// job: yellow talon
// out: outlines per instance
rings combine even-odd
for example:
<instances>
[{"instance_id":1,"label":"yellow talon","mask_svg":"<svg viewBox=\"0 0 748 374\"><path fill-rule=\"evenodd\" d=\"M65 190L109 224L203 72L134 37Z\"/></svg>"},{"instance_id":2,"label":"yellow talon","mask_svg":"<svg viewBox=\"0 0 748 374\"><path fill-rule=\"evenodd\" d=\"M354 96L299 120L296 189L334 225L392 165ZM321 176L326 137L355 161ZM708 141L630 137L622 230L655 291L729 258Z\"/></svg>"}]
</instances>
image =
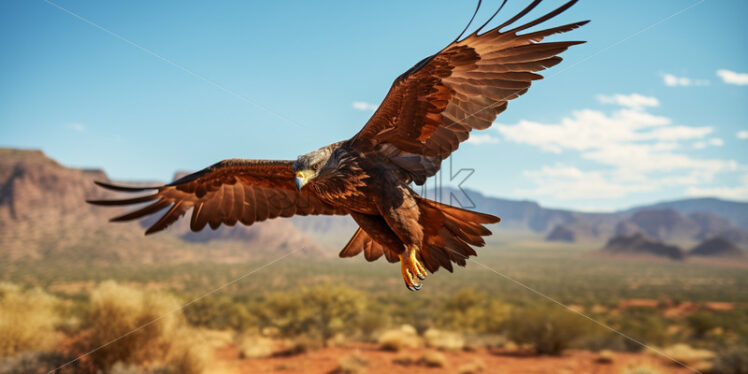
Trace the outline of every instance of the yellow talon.
<instances>
[{"instance_id":1,"label":"yellow talon","mask_svg":"<svg viewBox=\"0 0 748 374\"><path fill-rule=\"evenodd\" d=\"M421 280L425 279L427 274L425 269L418 259L417 259L415 247L408 246L408 253L407 257L402 255L399 256L401 264L401 272L407 288L412 291L417 291L422 287L422 283L415 283L414 276Z\"/></svg>"}]
</instances>

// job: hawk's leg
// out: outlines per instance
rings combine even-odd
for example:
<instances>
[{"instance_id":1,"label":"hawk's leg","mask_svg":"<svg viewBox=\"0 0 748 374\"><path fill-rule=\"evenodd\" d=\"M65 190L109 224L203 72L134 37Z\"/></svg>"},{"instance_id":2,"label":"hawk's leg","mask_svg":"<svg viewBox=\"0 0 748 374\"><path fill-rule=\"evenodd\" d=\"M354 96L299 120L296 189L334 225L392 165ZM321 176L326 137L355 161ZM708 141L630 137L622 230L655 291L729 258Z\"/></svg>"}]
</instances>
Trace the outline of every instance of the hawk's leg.
<instances>
[{"instance_id":1,"label":"hawk's leg","mask_svg":"<svg viewBox=\"0 0 748 374\"><path fill-rule=\"evenodd\" d=\"M416 282L416 277L420 280L425 279L427 273L424 267L418 259L417 256L417 245L406 245L406 251L402 254L399 255L401 266L401 272L407 288L412 291L420 290L422 286L422 282Z\"/></svg>"}]
</instances>

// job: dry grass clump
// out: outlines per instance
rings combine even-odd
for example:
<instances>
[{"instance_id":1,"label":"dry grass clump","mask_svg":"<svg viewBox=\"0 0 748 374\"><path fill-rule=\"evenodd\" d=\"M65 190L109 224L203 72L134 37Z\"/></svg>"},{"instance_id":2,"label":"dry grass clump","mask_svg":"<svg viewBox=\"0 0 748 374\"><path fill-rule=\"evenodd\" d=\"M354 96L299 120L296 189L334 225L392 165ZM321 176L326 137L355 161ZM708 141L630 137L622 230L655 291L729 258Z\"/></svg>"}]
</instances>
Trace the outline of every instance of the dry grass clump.
<instances>
[{"instance_id":1,"label":"dry grass clump","mask_svg":"<svg viewBox=\"0 0 748 374\"><path fill-rule=\"evenodd\" d=\"M47 350L55 345L57 338L55 330L55 325L59 320L55 309L58 302L56 298L38 289L23 291L18 286L6 283L0 283L0 358L13 355L30 350Z\"/></svg>"},{"instance_id":2,"label":"dry grass clump","mask_svg":"<svg viewBox=\"0 0 748 374\"><path fill-rule=\"evenodd\" d=\"M615 359L615 355L613 351L609 350L606 349L599 352L597 357L595 360L595 362L603 364L609 364L613 363Z\"/></svg>"},{"instance_id":3,"label":"dry grass clump","mask_svg":"<svg viewBox=\"0 0 748 374\"><path fill-rule=\"evenodd\" d=\"M362 374L366 372L366 369L369 364L368 359L360 354L355 352L351 354L343 357L339 360L339 364L338 368L333 373L340 374Z\"/></svg>"},{"instance_id":4,"label":"dry grass clump","mask_svg":"<svg viewBox=\"0 0 748 374\"><path fill-rule=\"evenodd\" d=\"M465 344L465 340L461 334L454 332L443 331L435 329L429 329L423 335L425 343L429 347L442 350L460 350L464 348Z\"/></svg>"},{"instance_id":5,"label":"dry grass clump","mask_svg":"<svg viewBox=\"0 0 748 374\"><path fill-rule=\"evenodd\" d=\"M409 325L404 325L397 329L384 331L377 340L380 349L395 352L400 350L405 347L415 348L421 346L421 340L418 336L415 328Z\"/></svg>"},{"instance_id":6,"label":"dry grass clump","mask_svg":"<svg viewBox=\"0 0 748 374\"><path fill-rule=\"evenodd\" d=\"M688 344L680 343L663 349L664 354L699 371L709 371L712 367L712 361L716 355L714 352L704 349L699 349L689 346Z\"/></svg>"},{"instance_id":7,"label":"dry grass clump","mask_svg":"<svg viewBox=\"0 0 748 374\"><path fill-rule=\"evenodd\" d=\"M423 353L421 358L420 363L428 367L440 368L446 366L447 361L445 355L440 352L436 351L427 351Z\"/></svg>"},{"instance_id":8,"label":"dry grass clump","mask_svg":"<svg viewBox=\"0 0 748 374\"><path fill-rule=\"evenodd\" d=\"M475 374L483 372L485 368L485 365L483 361L479 359L475 359L475 360L469 363L463 365L458 368L458 374Z\"/></svg>"},{"instance_id":9,"label":"dry grass clump","mask_svg":"<svg viewBox=\"0 0 748 374\"><path fill-rule=\"evenodd\" d=\"M103 346L104 347L90 354L86 359L94 370L107 371L117 362L146 369L154 367L164 366L175 372L191 374L203 373L210 353L206 343L197 338L198 332L188 326L179 308L180 304L174 297L156 292L146 292L119 285L112 281L101 283L91 294L90 311L86 325L87 329L79 337L79 349L84 352Z\"/></svg>"},{"instance_id":10,"label":"dry grass clump","mask_svg":"<svg viewBox=\"0 0 748 374\"><path fill-rule=\"evenodd\" d=\"M276 345L273 339L257 335L246 335L239 338L237 345L242 358L260 358L272 356L276 350Z\"/></svg>"},{"instance_id":11,"label":"dry grass clump","mask_svg":"<svg viewBox=\"0 0 748 374\"><path fill-rule=\"evenodd\" d=\"M417 360L410 354L406 352L401 352L394 358L393 358L392 362L397 365L405 366L409 366L415 364Z\"/></svg>"},{"instance_id":12,"label":"dry grass clump","mask_svg":"<svg viewBox=\"0 0 748 374\"><path fill-rule=\"evenodd\" d=\"M660 369L649 365L638 365L636 366L628 367L622 371L622 374L665 374Z\"/></svg>"}]
</instances>

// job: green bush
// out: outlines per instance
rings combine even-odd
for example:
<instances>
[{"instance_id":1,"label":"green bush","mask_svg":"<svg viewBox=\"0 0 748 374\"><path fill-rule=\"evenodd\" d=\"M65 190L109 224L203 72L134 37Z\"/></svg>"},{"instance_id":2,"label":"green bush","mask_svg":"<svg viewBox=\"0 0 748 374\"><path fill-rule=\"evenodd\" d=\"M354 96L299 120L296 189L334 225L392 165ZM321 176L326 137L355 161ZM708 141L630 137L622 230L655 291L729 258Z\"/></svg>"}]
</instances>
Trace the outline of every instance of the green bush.
<instances>
[{"instance_id":1,"label":"green bush","mask_svg":"<svg viewBox=\"0 0 748 374\"><path fill-rule=\"evenodd\" d=\"M719 326L716 320L712 314L704 312L697 312L687 317L687 321L688 325L691 329L694 337L698 339L701 339L705 337L709 331Z\"/></svg>"},{"instance_id":2,"label":"green bush","mask_svg":"<svg viewBox=\"0 0 748 374\"><path fill-rule=\"evenodd\" d=\"M610 322L611 327L644 344L660 346L670 345L673 343L667 333L668 321L655 310L647 308L631 308L624 311ZM629 339L622 339L626 351L637 352L641 351L644 347L640 344Z\"/></svg>"},{"instance_id":3,"label":"green bush","mask_svg":"<svg viewBox=\"0 0 748 374\"><path fill-rule=\"evenodd\" d=\"M469 288L458 291L446 300L443 307L437 323L440 327L448 330L472 333L495 333L499 331L502 325L510 315L510 307L496 300L491 300L483 293L482 293Z\"/></svg>"},{"instance_id":4,"label":"green bush","mask_svg":"<svg viewBox=\"0 0 748 374\"><path fill-rule=\"evenodd\" d=\"M580 316L556 306L548 307L525 307L514 311L507 323L507 329L510 339L517 343L526 344L531 344L539 354L558 355L584 334L587 329L587 323Z\"/></svg>"},{"instance_id":5,"label":"green bush","mask_svg":"<svg viewBox=\"0 0 748 374\"><path fill-rule=\"evenodd\" d=\"M57 299L38 289L23 291L15 285L0 282L0 357L10 356L29 350L42 351L55 346L56 336L55 326L59 319L56 309L58 303Z\"/></svg>"},{"instance_id":6,"label":"green bush","mask_svg":"<svg viewBox=\"0 0 748 374\"><path fill-rule=\"evenodd\" d=\"M270 294L264 301L255 305L250 309L258 318L260 327L270 327L278 330L282 336L291 337L303 335L318 339L325 344L338 333L351 336L359 332L358 323L366 307L366 299L361 292L342 286L327 283L311 287L303 287L297 291L291 292L278 292Z\"/></svg>"},{"instance_id":7,"label":"green bush","mask_svg":"<svg viewBox=\"0 0 748 374\"><path fill-rule=\"evenodd\" d=\"M233 300L229 297L224 296L222 297L214 297L204 298L186 307L183 311L186 319L191 326L202 327L221 330L230 329L238 332L242 332L257 325L257 318L249 311L244 303L240 303Z\"/></svg>"}]
</instances>

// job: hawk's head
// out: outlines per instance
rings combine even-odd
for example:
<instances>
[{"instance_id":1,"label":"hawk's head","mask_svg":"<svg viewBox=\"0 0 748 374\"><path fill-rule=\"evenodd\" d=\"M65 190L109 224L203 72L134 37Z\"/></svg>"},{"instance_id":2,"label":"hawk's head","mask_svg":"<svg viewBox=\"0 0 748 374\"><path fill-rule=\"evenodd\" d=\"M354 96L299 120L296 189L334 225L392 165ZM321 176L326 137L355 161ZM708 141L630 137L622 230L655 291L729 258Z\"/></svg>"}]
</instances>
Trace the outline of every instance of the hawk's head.
<instances>
[{"instance_id":1,"label":"hawk's head","mask_svg":"<svg viewBox=\"0 0 748 374\"><path fill-rule=\"evenodd\" d=\"M318 177L326 175L338 169L338 166L340 162L339 157L331 157L343 152L339 146L344 142L339 142L332 144L298 157L293 166L293 170L295 174L296 185L300 191L307 183Z\"/></svg>"}]
</instances>

